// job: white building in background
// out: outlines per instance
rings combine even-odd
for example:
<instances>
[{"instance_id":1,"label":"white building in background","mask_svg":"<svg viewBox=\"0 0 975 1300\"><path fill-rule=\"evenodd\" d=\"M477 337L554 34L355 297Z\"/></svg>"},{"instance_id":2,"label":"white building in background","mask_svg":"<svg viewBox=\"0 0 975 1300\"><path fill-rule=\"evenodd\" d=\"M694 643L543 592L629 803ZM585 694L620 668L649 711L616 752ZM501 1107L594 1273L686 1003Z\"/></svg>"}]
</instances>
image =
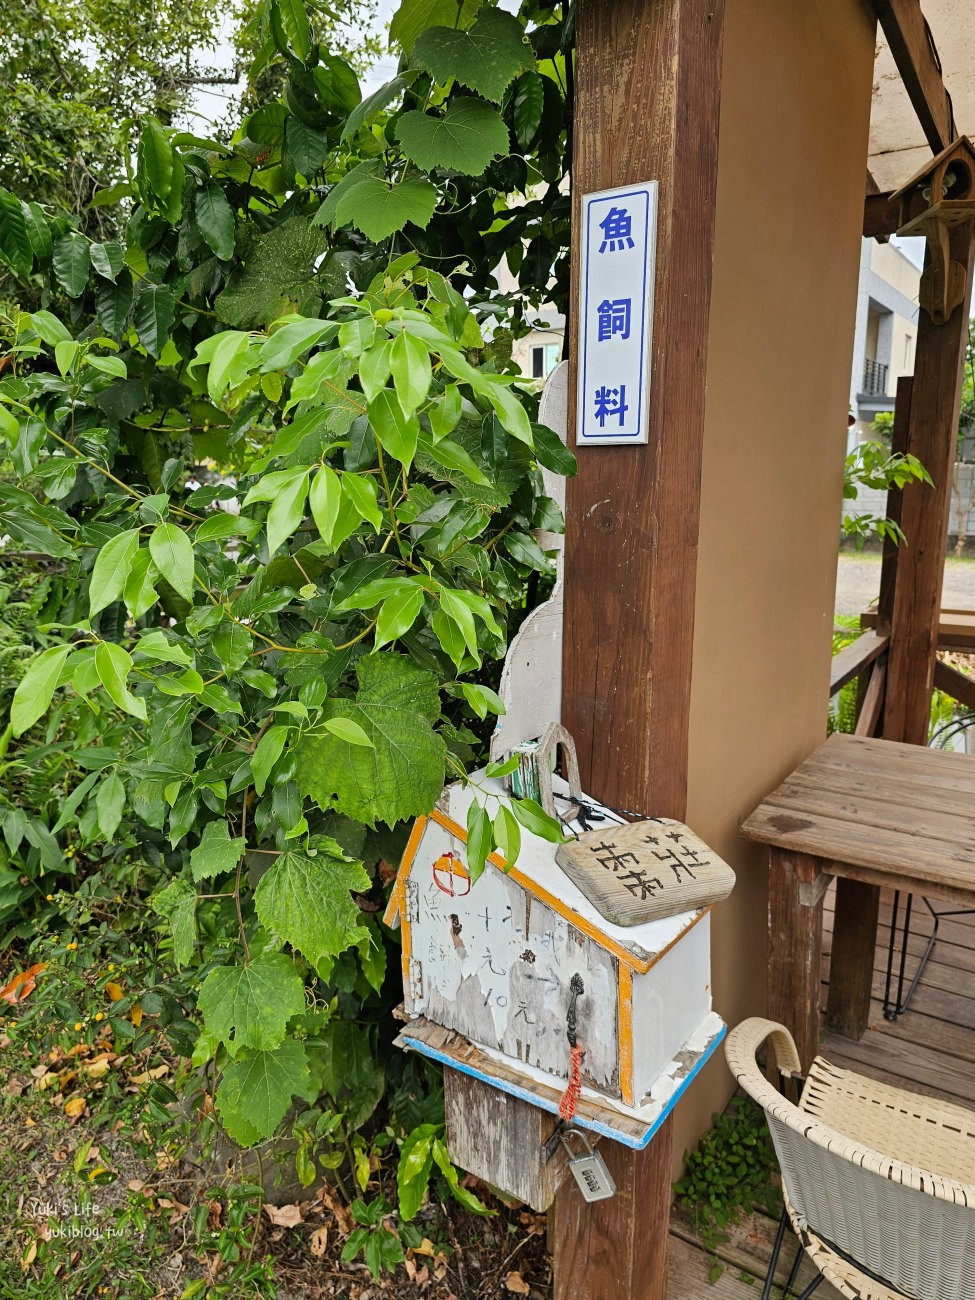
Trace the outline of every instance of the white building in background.
<instances>
[{"instance_id":1,"label":"white building in background","mask_svg":"<svg viewBox=\"0 0 975 1300\"><path fill-rule=\"evenodd\" d=\"M855 422L850 431L850 447L876 436L873 423L878 412L893 412L898 377L913 373L918 320L919 267L897 245L864 238L862 242L850 403Z\"/></svg>"}]
</instances>

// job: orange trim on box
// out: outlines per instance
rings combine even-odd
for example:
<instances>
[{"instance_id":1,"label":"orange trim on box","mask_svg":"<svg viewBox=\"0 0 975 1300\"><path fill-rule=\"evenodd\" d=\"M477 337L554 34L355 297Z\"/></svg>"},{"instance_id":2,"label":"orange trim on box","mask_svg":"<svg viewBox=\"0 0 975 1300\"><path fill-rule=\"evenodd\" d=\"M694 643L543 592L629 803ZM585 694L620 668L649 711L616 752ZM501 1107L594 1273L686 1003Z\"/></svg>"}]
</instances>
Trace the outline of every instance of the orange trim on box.
<instances>
[{"instance_id":1,"label":"orange trim on box","mask_svg":"<svg viewBox=\"0 0 975 1300\"><path fill-rule=\"evenodd\" d=\"M687 928L649 961L643 961L623 946L603 933L591 922L569 908L555 896L514 867L508 870L503 858L493 853L486 860L507 875L566 919L575 927L618 958L620 962L640 974L644 974L652 968L688 930L710 911L710 907L702 909ZM430 817L456 838L467 844L467 834L463 827L435 808Z\"/></svg>"},{"instance_id":2,"label":"orange trim on box","mask_svg":"<svg viewBox=\"0 0 975 1300\"><path fill-rule=\"evenodd\" d=\"M629 966L622 962L619 966L618 1005L618 1025L619 1067L621 1098L625 1105L634 1106L633 1017L633 972Z\"/></svg>"},{"instance_id":3,"label":"orange trim on box","mask_svg":"<svg viewBox=\"0 0 975 1300\"><path fill-rule=\"evenodd\" d=\"M397 913L405 914L405 883L420 843L428 817L422 816L417 818L411 833L397 872L396 881L383 917L384 924L393 929Z\"/></svg>"}]
</instances>

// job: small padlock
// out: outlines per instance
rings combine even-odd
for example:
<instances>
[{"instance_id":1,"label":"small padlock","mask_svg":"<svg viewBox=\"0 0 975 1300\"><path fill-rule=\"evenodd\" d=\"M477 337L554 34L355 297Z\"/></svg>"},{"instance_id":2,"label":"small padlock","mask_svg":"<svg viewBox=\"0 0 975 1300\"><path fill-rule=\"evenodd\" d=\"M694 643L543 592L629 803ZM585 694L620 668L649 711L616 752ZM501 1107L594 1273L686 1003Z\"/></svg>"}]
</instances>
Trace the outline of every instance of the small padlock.
<instances>
[{"instance_id":1,"label":"small padlock","mask_svg":"<svg viewBox=\"0 0 975 1300\"><path fill-rule=\"evenodd\" d=\"M560 1140L568 1155L568 1167L576 1181L585 1200L590 1203L609 1198L616 1194L616 1186L601 1154L593 1150L587 1136L583 1130L569 1127L561 1131ZM574 1156L567 1139L573 1135L578 1136L584 1148L583 1152Z\"/></svg>"}]
</instances>

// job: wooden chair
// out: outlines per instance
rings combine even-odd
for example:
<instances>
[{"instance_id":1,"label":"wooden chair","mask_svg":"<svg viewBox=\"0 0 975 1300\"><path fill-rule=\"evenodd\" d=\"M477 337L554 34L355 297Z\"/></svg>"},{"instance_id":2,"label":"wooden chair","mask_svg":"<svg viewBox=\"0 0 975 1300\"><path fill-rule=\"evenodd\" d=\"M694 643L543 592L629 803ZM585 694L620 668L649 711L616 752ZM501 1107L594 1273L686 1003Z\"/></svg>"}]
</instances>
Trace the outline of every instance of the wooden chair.
<instances>
[{"instance_id":1,"label":"wooden chair","mask_svg":"<svg viewBox=\"0 0 975 1300\"><path fill-rule=\"evenodd\" d=\"M725 1048L729 1067L741 1087L763 1107L782 1172L785 1208L763 1293L768 1300L787 1221L797 1234L801 1245L784 1296L789 1295L803 1251L820 1272L798 1300L807 1300L825 1278L848 1300L975 1300L975 1114L958 1107L881 1084L815 1058L804 1083L798 1105L792 1104L769 1083L755 1057L760 1045L771 1038L779 1071L787 1079L802 1080L794 1039L783 1026L758 1018L746 1020L729 1034Z\"/></svg>"}]
</instances>

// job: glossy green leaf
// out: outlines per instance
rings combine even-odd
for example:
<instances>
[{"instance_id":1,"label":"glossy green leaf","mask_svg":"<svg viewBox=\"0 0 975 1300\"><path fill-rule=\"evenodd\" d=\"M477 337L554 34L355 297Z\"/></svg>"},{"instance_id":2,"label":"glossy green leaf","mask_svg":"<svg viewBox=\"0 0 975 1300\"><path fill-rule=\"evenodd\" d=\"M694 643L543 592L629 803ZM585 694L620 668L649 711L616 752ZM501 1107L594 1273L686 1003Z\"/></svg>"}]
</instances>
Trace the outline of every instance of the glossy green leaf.
<instances>
[{"instance_id":1,"label":"glossy green leaf","mask_svg":"<svg viewBox=\"0 0 975 1300\"><path fill-rule=\"evenodd\" d=\"M425 172L445 168L469 175L480 175L494 158L507 155L509 151L508 129L497 110L482 100L463 95L452 100L441 117L414 110L407 112L398 120L396 134L407 157Z\"/></svg>"},{"instance_id":2,"label":"glossy green leaf","mask_svg":"<svg viewBox=\"0 0 975 1300\"><path fill-rule=\"evenodd\" d=\"M418 69L407 69L388 82L359 104L348 116L340 138L343 142L352 136L364 125L371 120L398 98L403 91L418 75Z\"/></svg>"},{"instance_id":3,"label":"glossy green leaf","mask_svg":"<svg viewBox=\"0 0 975 1300\"><path fill-rule=\"evenodd\" d=\"M416 416L406 417L395 394L390 389L383 389L368 407L369 421L382 448L408 468L415 455L419 437L419 422Z\"/></svg>"},{"instance_id":4,"label":"glossy green leaf","mask_svg":"<svg viewBox=\"0 0 975 1300\"><path fill-rule=\"evenodd\" d=\"M121 710L144 721L148 720L145 700L130 693L127 684L128 676L132 668L132 660L127 651L120 645L110 642L101 642L96 646L94 659L96 672L100 682L111 699Z\"/></svg>"},{"instance_id":5,"label":"glossy green leaf","mask_svg":"<svg viewBox=\"0 0 975 1300\"><path fill-rule=\"evenodd\" d=\"M53 265L55 274L59 283L69 297L76 298L83 293L87 285L90 266L89 243L79 231L69 231L54 242L53 255Z\"/></svg>"},{"instance_id":6,"label":"glossy green leaf","mask_svg":"<svg viewBox=\"0 0 975 1300\"><path fill-rule=\"evenodd\" d=\"M175 315L175 302L171 291L168 287L153 285L143 285L135 302L133 321L139 339L149 354L158 360L168 339Z\"/></svg>"},{"instance_id":7,"label":"glossy green leaf","mask_svg":"<svg viewBox=\"0 0 975 1300\"><path fill-rule=\"evenodd\" d=\"M11 704L10 721L14 736L20 736L47 711L58 683L63 666L73 647L68 645L50 647L33 659L24 676L18 685Z\"/></svg>"},{"instance_id":8,"label":"glossy green leaf","mask_svg":"<svg viewBox=\"0 0 975 1300\"><path fill-rule=\"evenodd\" d=\"M162 523L155 528L149 537L149 550L152 560L162 577L186 600L192 601L194 592L194 557L192 544L184 531L173 523Z\"/></svg>"},{"instance_id":9,"label":"glossy green leaf","mask_svg":"<svg viewBox=\"0 0 975 1300\"><path fill-rule=\"evenodd\" d=\"M139 550L132 560L129 573L124 585L122 595L126 607L133 618L140 618L158 601L158 595L154 583L159 574L152 560L149 550L144 548Z\"/></svg>"},{"instance_id":10,"label":"glossy green leaf","mask_svg":"<svg viewBox=\"0 0 975 1300\"><path fill-rule=\"evenodd\" d=\"M421 434L417 445L432 459L446 468L461 473L472 482L486 486L491 486L491 481L484 473L462 446L443 436L437 441L432 441Z\"/></svg>"},{"instance_id":11,"label":"glossy green leaf","mask_svg":"<svg viewBox=\"0 0 975 1300\"><path fill-rule=\"evenodd\" d=\"M71 333L58 317L45 310L34 311L30 316L30 321L32 326L42 340L51 347L62 341L69 341L72 337Z\"/></svg>"},{"instance_id":12,"label":"glossy green leaf","mask_svg":"<svg viewBox=\"0 0 975 1300\"><path fill-rule=\"evenodd\" d=\"M139 547L139 529L133 529L120 533L101 548L96 558L89 585L89 607L91 617L121 597Z\"/></svg>"},{"instance_id":13,"label":"glossy green leaf","mask_svg":"<svg viewBox=\"0 0 975 1300\"><path fill-rule=\"evenodd\" d=\"M378 504L376 483L372 477L350 473L345 473L342 478L342 491L352 507L360 517L370 523L377 533L381 531L383 523L382 513Z\"/></svg>"},{"instance_id":14,"label":"glossy green leaf","mask_svg":"<svg viewBox=\"0 0 975 1300\"><path fill-rule=\"evenodd\" d=\"M120 275L115 283L100 279L95 286L95 300L97 313L100 324L107 334L116 337L121 334L126 325L133 301L133 290L131 277L126 271Z\"/></svg>"},{"instance_id":15,"label":"glossy green leaf","mask_svg":"<svg viewBox=\"0 0 975 1300\"><path fill-rule=\"evenodd\" d=\"M414 1218L422 1205L427 1189L433 1162L432 1147L437 1128L430 1123L414 1129L405 1140L401 1149L397 1172L398 1203L397 1208L400 1219L407 1222Z\"/></svg>"},{"instance_id":16,"label":"glossy green leaf","mask_svg":"<svg viewBox=\"0 0 975 1300\"><path fill-rule=\"evenodd\" d=\"M329 466L322 466L317 471L311 485L309 493L309 504L314 521L323 540L328 543L332 541L343 498L342 485L338 475Z\"/></svg>"},{"instance_id":17,"label":"glossy green leaf","mask_svg":"<svg viewBox=\"0 0 975 1300\"><path fill-rule=\"evenodd\" d=\"M509 869L516 864L521 845L521 833L519 825L513 813L505 804L501 804L498 809L493 822L494 837L506 865Z\"/></svg>"},{"instance_id":18,"label":"glossy green leaf","mask_svg":"<svg viewBox=\"0 0 975 1300\"><path fill-rule=\"evenodd\" d=\"M204 187L197 191L195 203L196 222L202 236L215 255L225 261L233 257L235 249L235 222L234 213L220 185L211 179Z\"/></svg>"},{"instance_id":19,"label":"glossy green leaf","mask_svg":"<svg viewBox=\"0 0 975 1300\"><path fill-rule=\"evenodd\" d=\"M297 58L303 63L307 61L311 46L311 32L304 0L275 0L282 27Z\"/></svg>"},{"instance_id":20,"label":"glossy green leaf","mask_svg":"<svg viewBox=\"0 0 975 1300\"><path fill-rule=\"evenodd\" d=\"M118 773L113 770L99 785L95 795L95 800L99 830L106 841L111 841L120 823L126 800L125 787Z\"/></svg>"},{"instance_id":21,"label":"glossy green leaf","mask_svg":"<svg viewBox=\"0 0 975 1300\"><path fill-rule=\"evenodd\" d=\"M287 323L275 330L260 349L261 370L266 372L286 368L294 363L301 354L323 339L334 337L338 328L335 322L308 318Z\"/></svg>"},{"instance_id":22,"label":"glossy green leaf","mask_svg":"<svg viewBox=\"0 0 975 1300\"><path fill-rule=\"evenodd\" d=\"M397 397L406 417L411 416L427 397L432 379L432 370L429 352L423 342L408 331L407 326L391 341L390 366Z\"/></svg>"},{"instance_id":23,"label":"glossy green leaf","mask_svg":"<svg viewBox=\"0 0 975 1300\"><path fill-rule=\"evenodd\" d=\"M424 600L424 591L417 586L409 585L388 598L380 609L375 632L375 646L377 650L405 634L413 625L423 606Z\"/></svg>"},{"instance_id":24,"label":"glossy green leaf","mask_svg":"<svg viewBox=\"0 0 975 1300\"><path fill-rule=\"evenodd\" d=\"M342 717L327 719L321 724L324 730L349 744L369 748L375 747L365 730L351 719Z\"/></svg>"},{"instance_id":25,"label":"glossy green leaf","mask_svg":"<svg viewBox=\"0 0 975 1300\"><path fill-rule=\"evenodd\" d=\"M0 187L0 256L19 276L26 276L30 274L33 264L33 251L24 211L20 201L15 195Z\"/></svg>"},{"instance_id":26,"label":"glossy green leaf","mask_svg":"<svg viewBox=\"0 0 975 1300\"><path fill-rule=\"evenodd\" d=\"M493 826L491 819L484 806L475 799L468 808L467 823L468 838L467 843L466 865L473 886L483 873L487 859L495 847Z\"/></svg>"},{"instance_id":27,"label":"glossy green leaf","mask_svg":"<svg viewBox=\"0 0 975 1300\"><path fill-rule=\"evenodd\" d=\"M284 541L294 533L302 521L309 488L307 471L291 478L276 494L268 514L267 523L267 538L269 555L273 556Z\"/></svg>"},{"instance_id":28,"label":"glossy green leaf","mask_svg":"<svg viewBox=\"0 0 975 1300\"><path fill-rule=\"evenodd\" d=\"M533 72L527 72L518 78L513 91L513 115L515 134L521 149L527 149L536 135L541 124L544 105L544 86L541 76Z\"/></svg>"},{"instance_id":29,"label":"glossy green leaf","mask_svg":"<svg viewBox=\"0 0 975 1300\"><path fill-rule=\"evenodd\" d=\"M285 147L296 172L310 180L323 165L330 151L329 141L326 134L309 126L296 116L288 115L285 128Z\"/></svg>"},{"instance_id":30,"label":"glossy green leaf","mask_svg":"<svg viewBox=\"0 0 975 1300\"><path fill-rule=\"evenodd\" d=\"M282 753L286 742L289 729L287 725L272 725L261 737L252 755L250 764L255 788L258 794L263 794L272 770Z\"/></svg>"},{"instance_id":31,"label":"glossy green leaf","mask_svg":"<svg viewBox=\"0 0 975 1300\"><path fill-rule=\"evenodd\" d=\"M91 265L100 276L114 283L124 266L124 256L122 247L118 242L110 241L103 243L93 243L90 247L90 253Z\"/></svg>"},{"instance_id":32,"label":"glossy green leaf","mask_svg":"<svg viewBox=\"0 0 975 1300\"><path fill-rule=\"evenodd\" d=\"M558 844L563 842L565 838L561 825L558 820L548 815L536 801L529 798L512 800L512 811L522 826L533 834L547 841Z\"/></svg>"},{"instance_id":33,"label":"glossy green leaf","mask_svg":"<svg viewBox=\"0 0 975 1300\"><path fill-rule=\"evenodd\" d=\"M565 445L555 432L543 425L533 424L532 429L535 455L539 463L554 473L569 477L575 476L578 466L575 456Z\"/></svg>"},{"instance_id":34,"label":"glossy green leaf","mask_svg":"<svg viewBox=\"0 0 975 1300\"><path fill-rule=\"evenodd\" d=\"M137 175L144 200L153 197L161 201L166 199L172 189L173 179L173 151L168 135L160 122L151 115L143 119L137 155Z\"/></svg>"}]
</instances>

